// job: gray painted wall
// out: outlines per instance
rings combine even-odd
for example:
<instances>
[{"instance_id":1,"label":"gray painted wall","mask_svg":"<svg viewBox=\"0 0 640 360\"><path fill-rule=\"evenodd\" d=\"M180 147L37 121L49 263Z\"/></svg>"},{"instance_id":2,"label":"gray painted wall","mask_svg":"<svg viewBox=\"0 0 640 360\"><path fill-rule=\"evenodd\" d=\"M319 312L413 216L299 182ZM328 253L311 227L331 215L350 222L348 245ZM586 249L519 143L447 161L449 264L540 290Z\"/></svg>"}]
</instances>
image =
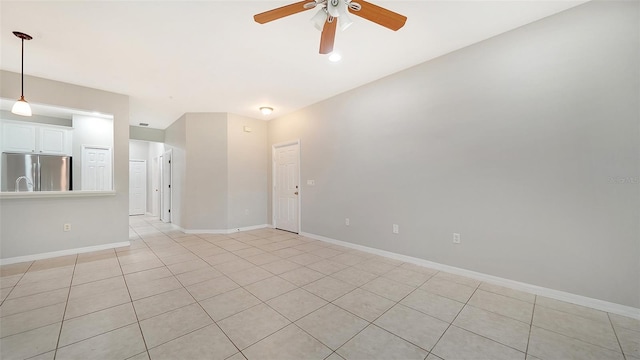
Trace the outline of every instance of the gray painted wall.
<instances>
[{"instance_id":1,"label":"gray painted wall","mask_svg":"<svg viewBox=\"0 0 640 360\"><path fill-rule=\"evenodd\" d=\"M267 193L267 137L267 122L226 113L187 113L166 129L166 146L173 149L174 155L172 163L174 172L172 216L173 222L186 230L225 230L266 224ZM252 128L252 132L243 132L244 125Z\"/></svg>"},{"instance_id":2,"label":"gray painted wall","mask_svg":"<svg viewBox=\"0 0 640 360\"><path fill-rule=\"evenodd\" d=\"M232 229L258 225L267 224L267 165L269 157L267 150L267 121L253 119L233 114L228 114L228 126L227 130L228 146L228 223L227 228ZM251 133L244 130L245 126L251 128Z\"/></svg>"},{"instance_id":3,"label":"gray painted wall","mask_svg":"<svg viewBox=\"0 0 640 360\"><path fill-rule=\"evenodd\" d=\"M634 307L640 307L640 133L639 122L640 77L639 2L591 2L420 65L314 105L268 124L269 144L301 138L302 231L506 278ZM452 244L453 232L461 233L461 245ZM392 223L400 224L400 235L391 234ZM315 179L316 186L306 186L306 179ZM343 225L346 217L351 218L351 227Z\"/></svg>"},{"instance_id":4,"label":"gray painted wall","mask_svg":"<svg viewBox=\"0 0 640 360\"><path fill-rule=\"evenodd\" d=\"M227 117L226 113L186 113L186 141L187 146L186 161L186 172L185 194L183 210L184 214L183 221L185 229L195 230L202 229L226 229L228 220L227 207Z\"/></svg>"},{"instance_id":5,"label":"gray painted wall","mask_svg":"<svg viewBox=\"0 0 640 360\"><path fill-rule=\"evenodd\" d=\"M30 117L26 117L14 114L9 111L4 110L0 110L0 118L7 120L20 121L31 122L45 124L72 127L72 120L70 119L54 117L34 114Z\"/></svg>"},{"instance_id":6,"label":"gray painted wall","mask_svg":"<svg viewBox=\"0 0 640 360\"><path fill-rule=\"evenodd\" d=\"M27 97L29 102L114 114L114 185L116 194L112 196L74 198L4 199L0 202L0 258L7 258L128 241L128 175L129 101L127 96L25 75L25 81L29 90ZM0 70L0 97L13 98L20 92L20 74ZM72 223L71 232L63 232L63 223Z\"/></svg>"},{"instance_id":7,"label":"gray painted wall","mask_svg":"<svg viewBox=\"0 0 640 360\"><path fill-rule=\"evenodd\" d=\"M165 142L165 130L135 126L130 126L130 139L135 140L149 141L156 142Z\"/></svg>"}]
</instances>

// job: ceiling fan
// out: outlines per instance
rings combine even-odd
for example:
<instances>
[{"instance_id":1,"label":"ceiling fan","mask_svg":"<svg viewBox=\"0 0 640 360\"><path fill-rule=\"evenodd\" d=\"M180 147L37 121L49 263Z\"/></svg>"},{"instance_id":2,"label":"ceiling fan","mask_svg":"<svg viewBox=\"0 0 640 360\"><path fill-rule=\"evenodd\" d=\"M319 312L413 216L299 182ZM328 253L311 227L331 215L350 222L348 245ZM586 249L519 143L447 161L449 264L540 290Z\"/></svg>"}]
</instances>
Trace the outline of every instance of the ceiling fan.
<instances>
[{"instance_id":1,"label":"ceiling fan","mask_svg":"<svg viewBox=\"0 0 640 360\"><path fill-rule=\"evenodd\" d=\"M320 45L320 54L330 54L333 50L336 29L339 21L341 30L345 30L353 23L347 14L351 13L395 31L403 27L407 19L405 16L399 14L363 0L304 0L295 3L277 8L255 15L254 20L259 23L262 24L304 11L319 7L320 9L311 20L318 30L322 31Z\"/></svg>"}]
</instances>

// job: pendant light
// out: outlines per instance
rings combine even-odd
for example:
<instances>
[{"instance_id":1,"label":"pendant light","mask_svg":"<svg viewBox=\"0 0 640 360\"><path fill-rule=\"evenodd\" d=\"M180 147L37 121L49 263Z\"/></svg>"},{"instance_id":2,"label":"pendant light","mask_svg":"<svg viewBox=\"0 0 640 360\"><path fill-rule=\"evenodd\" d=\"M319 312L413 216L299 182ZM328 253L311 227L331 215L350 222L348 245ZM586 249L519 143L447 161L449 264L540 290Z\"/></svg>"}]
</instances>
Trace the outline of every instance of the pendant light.
<instances>
[{"instance_id":1,"label":"pendant light","mask_svg":"<svg viewBox=\"0 0 640 360\"><path fill-rule=\"evenodd\" d=\"M24 40L31 40L32 38L30 35L15 31L12 33L17 37L21 39L22 43L22 52L21 61L22 59L21 68L21 96L19 100L13 105L12 109L12 113L19 115L26 116L32 116L32 112L29 104L24 98Z\"/></svg>"}]
</instances>

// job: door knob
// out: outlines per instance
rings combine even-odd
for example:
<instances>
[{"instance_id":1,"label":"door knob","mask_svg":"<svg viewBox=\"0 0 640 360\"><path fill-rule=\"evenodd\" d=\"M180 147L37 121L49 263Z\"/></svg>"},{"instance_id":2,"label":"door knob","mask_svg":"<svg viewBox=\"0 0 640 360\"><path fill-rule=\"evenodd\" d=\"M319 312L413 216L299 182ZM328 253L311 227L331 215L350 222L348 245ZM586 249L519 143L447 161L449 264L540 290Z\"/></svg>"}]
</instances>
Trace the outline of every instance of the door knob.
<instances>
[{"instance_id":1,"label":"door knob","mask_svg":"<svg viewBox=\"0 0 640 360\"><path fill-rule=\"evenodd\" d=\"M293 194L298 195L298 192L297 191Z\"/></svg>"}]
</instances>

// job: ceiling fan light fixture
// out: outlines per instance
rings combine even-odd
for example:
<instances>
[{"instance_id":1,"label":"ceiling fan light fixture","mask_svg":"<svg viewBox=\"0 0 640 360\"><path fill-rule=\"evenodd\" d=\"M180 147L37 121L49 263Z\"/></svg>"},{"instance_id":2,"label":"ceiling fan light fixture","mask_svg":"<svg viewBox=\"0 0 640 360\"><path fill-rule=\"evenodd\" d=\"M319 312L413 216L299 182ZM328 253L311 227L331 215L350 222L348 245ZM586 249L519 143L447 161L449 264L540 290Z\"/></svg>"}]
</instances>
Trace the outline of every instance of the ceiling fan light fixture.
<instances>
[{"instance_id":1,"label":"ceiling fan light fixture","mask_svg":"<svg viewBox=\"0 0 640 360\"><path fill-rule=\"evenodd\" d=\"M322 7L310 20L318 31L322 31L325 23L327 20L327 15L328 17L326 10Z\"/></svg>"},{"instance_id":2,"label":"ceiling fan light fixture","mask_svg":"<svg viewBox=\"0 0 640 360\"><path fill-rule=\"evenodd\" d=\"M260 107L259 109L262 114L266 116L271 114L274 110L272 107Z\"/></svg>"},{"instance_id":3,"label":"ceiling fan light fixture","mask_svg":"<svg viewBox=\"0 0 640 360\"><path fill-rule=\"evenodd\" d=\"M340 14L339 21L339 25L341 30L344 31L348 28L353 24L353 22L349 16L348 17L347 12Z\"/></svg>"},{"instance_id":4,"label":"ceiling fan light fixture","mask_svg":"<svg viewBox=\"0 0 640 360\"><path fill-rule=\"evenodd\" d=\"M33 38L29 35L21 32L15 31L12 33L17 37L21 39L21 76L21 95L19 100L13 105L12 109L12 113L23 116L32 116L32 112L29 103L25 100L24 95L24 40L30 40Z\"/></svg>"},{"instance_id":5,"label":"ceiling fan light fixture","mask_svg":"<svg viewBox=\"0 0 640 360\"><path fill-rule=\"evenodd\" d=\"M328 58L330 62L337 62L341 60L341 54L335 51L331 53Z\"/></svg>"}]
</instances>

